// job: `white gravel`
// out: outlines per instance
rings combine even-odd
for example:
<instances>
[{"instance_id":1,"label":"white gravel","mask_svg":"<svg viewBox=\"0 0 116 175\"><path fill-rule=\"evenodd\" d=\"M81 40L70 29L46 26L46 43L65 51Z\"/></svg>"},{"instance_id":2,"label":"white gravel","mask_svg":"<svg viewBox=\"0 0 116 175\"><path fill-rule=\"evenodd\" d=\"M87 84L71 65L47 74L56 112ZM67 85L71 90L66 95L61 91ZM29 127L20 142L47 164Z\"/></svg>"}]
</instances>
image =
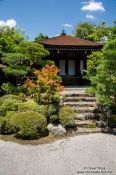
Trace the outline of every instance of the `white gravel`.
<instances>
[{"instance_id":1,"label":"white gravel","mask_svg":"<svg viewBox=\"0 0 116 175\"><path fill-rule=\"evenodd\" d=\"M83 175L116 175L116 136L112 135L108 135L99 133L100 134L93 134L77 136L71 138L58 141L50 144L34 146L28 145L22 145L14 143L8 142L0 141L0 175L78 175L76 174Z\"/></svg>"}]
</instances>

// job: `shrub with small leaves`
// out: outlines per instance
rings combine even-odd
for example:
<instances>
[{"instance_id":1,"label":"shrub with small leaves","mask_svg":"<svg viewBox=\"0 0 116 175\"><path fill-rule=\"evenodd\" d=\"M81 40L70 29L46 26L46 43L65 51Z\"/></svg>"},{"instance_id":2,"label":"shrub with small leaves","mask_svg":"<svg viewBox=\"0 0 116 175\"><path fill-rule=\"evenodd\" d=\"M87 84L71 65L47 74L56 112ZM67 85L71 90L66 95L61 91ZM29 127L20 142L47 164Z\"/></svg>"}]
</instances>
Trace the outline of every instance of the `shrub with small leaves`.
<instances>
[{"instance_id":1,"label":"shrub with small leaves","mask_svg":"<svg viewBox=\"0 0 116 175\"><path fill-rule=\"evenodd\" d=\"M38 109L38 104L36 102L32 101L26 101L28 102L23 102L18 104L18 111L20 112L33 111L37 111Z\"/></svg>"},{"instance_id":2,"label":"shrub with small leaves","mask_svg":"<svg viewBox=\"0 0 116 175\"><path fill-rule=\"evenodd\" d=\"M8 111L17 111L18 107L18 103L19 101L17 96L10 95L6 95L0 98L0 115L5 116Z\"/></svg>"},{"instance_id":3,"label":"shrub with small leaves","mask_svg":"<svg viewBox=\"0 0 116 175\"><path fill-rule=\"evenodd\" d=\"M16 133L16 137L20 137L24 139L34 139L39 137L45 133L47 124L46 117L43 115L37 112L30 111L26 112L22 112L14 114L11 119L10 122L11 125L19 131Z\"/></svg>"},{"instance_id":4,"label":"shrub with small leaves","mask_svg":"<svg viewBox=\"0 0 116 175\"><path fill-rule=\"evenodd\" d=\"M75 127L76 126L75 119L76 114L72 108L68 106L64 106L60 109L59 114L59 120L62 125L67 128L70 127L68 128L72 127Z\"/></svg>"},{"instance_id":5,"label":"shrub with small leaves","mask_svg":"<svg viewBox=\"0 0 116 175\"><path fill-rule=\"evenodd\" d=\"M0 120L0 133L3 134L11 134L16 133L16 129L11 125L10 121L12 117L16 112L12 111L11 111L7 112L7 113L5 117L1 117Z\"/></svg>"},{"instance_id":6,"label":"shrub with small leaves","mask_svg":"<svg viewBox=\"0 0 116 175\"><path fill-rule=\"evenodd\" d=\"M46 116L47 118L51 116L52 115L56 115L58 111L58 106L57 106L53 104L48 104L50 105L39 105L38 109L38 113L39 112Z\"/></svg>"}]
</instances>

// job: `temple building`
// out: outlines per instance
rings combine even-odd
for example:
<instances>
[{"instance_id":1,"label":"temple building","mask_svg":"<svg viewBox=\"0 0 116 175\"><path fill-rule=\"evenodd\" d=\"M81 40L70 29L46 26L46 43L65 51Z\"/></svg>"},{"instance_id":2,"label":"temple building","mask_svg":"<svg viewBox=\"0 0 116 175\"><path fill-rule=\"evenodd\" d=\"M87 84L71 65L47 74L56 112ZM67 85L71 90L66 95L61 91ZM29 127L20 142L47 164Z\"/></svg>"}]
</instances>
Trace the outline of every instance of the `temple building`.
<instances>
[{"instance_id":1,"label":"temple building","mask_svg":"<svg viewBox=\"0 0 116 175\"><path fill-rule=\"evenodd\" d=\"M87 69L87 55L88 55L93 51L97 51L101 49L102 49L103 45L99 43L91 41L78 38L75 38L71 36L69 36L65 34L63 35L62 33L62 35L44 40L40 41L40 45L41 43L50 53L49 57L46 59L52 60L55 62L56 66L58 66L60 69L60 75L62 76L63 84L66 85L74 85L85 84L86 82L87 81L83 79L84 69Z\"/></svg>"}]
</instances>

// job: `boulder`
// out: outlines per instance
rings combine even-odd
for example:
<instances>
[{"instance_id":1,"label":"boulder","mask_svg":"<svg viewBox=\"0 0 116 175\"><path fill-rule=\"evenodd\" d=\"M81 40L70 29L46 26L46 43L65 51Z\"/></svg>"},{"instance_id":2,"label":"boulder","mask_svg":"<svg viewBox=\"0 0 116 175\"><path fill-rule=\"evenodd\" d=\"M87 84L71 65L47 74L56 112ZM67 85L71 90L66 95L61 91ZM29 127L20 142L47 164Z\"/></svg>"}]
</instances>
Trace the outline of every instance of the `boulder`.
<instances>
[{"instance_id":1,"label":"boulder","mask_svg":"<svg viewBox=\"0 0 116 175\"><path fill-rule=\"evenodd\" d=\"M113 128L113 133L116 134L116 128Z\"/></svg>"},{"instance_id":2,"label":"boulder","mask_svg":"<svg viewBox=\"0 0 116 175\"><path fill-rule=\"evenodd\" d=\"M106 127L106 123L103 121L97 121L95 122L97 127L100 128L105 128Z\"/></svg>"},{"instance_id":3,"label":"boulder","mask_svg":"<svg viewBox=\"0 0 116 175\"><path fill-rule=\"evenodd\" d=\"M51 134L55 135L56 136L61 136L66 134L66 130L61 124L57 125L54 125L50 123L47 127L47 128Z\"/></svg>"}]
</instances>

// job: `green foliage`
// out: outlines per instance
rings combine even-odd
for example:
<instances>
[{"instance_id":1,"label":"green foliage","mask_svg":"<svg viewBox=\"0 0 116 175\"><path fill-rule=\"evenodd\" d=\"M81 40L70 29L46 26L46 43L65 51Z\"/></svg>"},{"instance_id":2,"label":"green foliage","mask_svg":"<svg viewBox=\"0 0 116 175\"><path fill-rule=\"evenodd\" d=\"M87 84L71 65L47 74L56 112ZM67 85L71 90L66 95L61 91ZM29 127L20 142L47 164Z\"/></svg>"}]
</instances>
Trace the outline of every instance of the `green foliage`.
<instances>
[{"instance_id":1,"label":"green foliage","mask_svg":"<svg viewBox=\"0 0 116 175\"><path fill-rule=\"evenodd\" d=\"M109 27L110 29L110 35L109 40L115 39L116 37L116 19L114 22L114 25Z\"/></svg>"},{"instance_id":2,"label":"green foliage","mask_svg":"<svg viewBox=\"0 0 116 175\"><path fill-rule=\"evenodd\" d=\"M97 68L97 72L95 77L92 77L91 81L96 93L96 95L101 104L108 105L112 105L116 106L116 39L115 39L108 42L107 43L104 47L103 50L103 58L101 62Z\"/></svg>"},{"instance_id":3,"label":"green foliage","mask_svg":"<svg viewBox=\"0 0 116 175\"><path fill-rule=\"evenodd\" d=\"M88 22L81 22L83 23L78 23L75 27L75 37L84 39L88 39L88 37L93 31L95 26L96 25Z\"/></svg>"},{"instance_id":4,"label":"green foliage","mask_svg":"<svg viewBox=\"0 0 116 175\"><path fill-rule=\"evenodd\" d=\"M89 55L88 56L89 60L88 58L87 65L87 70L85 70L86 75L83 77L89 80L91 80L93 76L94 77L96 74L96 69L98 65L99 65L102 59L102 52L100 51L95 51L97 52L93 52Z\"/></svg>"},{"instance_id":5,"label":"green foliage","mask_svg":"<svg viewBox=\"0 0 116 175\"><path fill-rule=\"evenodd\" d=\"M68 127L72 127L76 126L75 119L76 114L73 109L68 106L64 106L60 109L59 114L59 120L62 125L67 128Z\"/></svg>"},{"instance_id":6,"label":"green foliage","mask_svg":"<svg viewBox=\"0 0 116 175\"><path fill-rule=\"evenodd\" d=\"M1 97L0 98L0 114L1 116L5 116L8 111L17 111L18 107L18 103L20 102L18 96L12 95L5 95Z\"/></svg>"},{"instance_id":7,"label":"green foliage","mask_svg":"<svg viewBox=\"0 0 116 175\"><path fill-rule=\"evenodd\" d=\"M0 27L0 40L1 52L3 53L7 53L14 52L14 50L17 45L18 44L24 40L24 35L23 35L17 30L13 28L7 27Z\"/></svg>"},{"instance_id":8,"label":"green foliage","mask_svg":"<svg viewBox=\"0 0 116 175\"><path fill-rule=\"evenodd\" d=\"M9 95L5 95L1 97L0 98L0 106L1 104L2 106L3 102L4 104L7 99L15 100L18 100L18 96L10 94Z\"/></svg>"},{"instance_id":9,"label":"green foliage","mask_svg":"<svg viewBox=\"0 0 116 175\"><path fill-rule=\"evenodd\" d=\"M57 115L53 115L51 116L50 117L50 123L57 124L59 123L59 119Z\"/></svg>"},{"instance_id":10,"label":"green foliage","mask_svg":"<svg viewBox=\"0 0 116 175\"><path fill-rule=\"evenodd\" d=\"M43 114L44 115L49 119L50 116L52 115L56 115L58 111L58 106L57 106L53 104L50 104L46 105L39 105L38 110L38 112Z\"/></svg>"},{"instance_id":11,"label":"green foliage","mask_svg":"<svg viewBox=\"0 0 116 175\"><path fill-rule=\"evenodd\" d=\"M11 125L19 132L15 135L18 137L20 137L24 139L33 139L37 138L42 135L41 134L45 132L47 124L47 122L45 116L36 112L28 111L30 112L23 112L17 113L13 115L10 121Z\"/></svg>"},{"instance_id":12,"label":"green foliage","mask_svg":"<svg viewBox=\"0 0 116 175\"><path fill-rule=\"evenodd\" d=\"M36 66L41 65L46 62L42 60L43 58L49 55L49 53L42 45L35 43L28 42L24 42L24 36L16 30L12 28L13 29L11 29L7 27L3 27L1 28L0 29L0 58L3 63L7 65L6 67L2 69L6 77L13 77L13 78L17 85L19 83L17 80L23 80L24 77L28 75L32 75L32 73L35 69ZM21 81L19 82L22 83Z\"/></svg>"},{"instance_id":13,"label":"green foliage","mask_svg":"<svg viewBox=\"0 0 116 175\"><path fill-rule=\"evenodd\" d=\"M37 111L38 109L38 104L36 102L32 101L26 101L28 102L23 102L18 104L18 111L21 112L33 111Z\"/></svg>"},{"instance_id":14,"label":"green foliage","mask_svg":"<svg viewBox=\"0 0 116 175\"><path fill-rule=\"evenodd\" d=\"M108 126L114 128L116 128L116 115L113 115L109 117L108 120Z\"/></svg>"},{"instance_id":15,"label":"green foliage","mask_svg":"<svg viewBox=\"0 0 116 175\"><path fill-rule=\"evenodd\" d=\"M61 94L55 93L52 98L52 102L54 103L58 103L59 105L60 99L60 95Z\"/></svg>"},{"instance_id":16,"label":"green foliage","mask_svg":"<svg viewBox=\"0 0 116 175\"><path fill-rule=\"evenodd\" d=\"M6 94L10 94L14 92L15 91L15 87L9 82L7 83L3 83L1 87L1 90Z\"/></svg>"},{"instance_id":17,"label":"green foliage","mask_svg":"<svg viewBox=\"0 0 116 175\"><path fill-rule=\"evenodd\" d=\"M35 43L23 42L19 45L20 47L20 52L26 56L26 58L28 58L29 63L32 67L33 64L40 65L42 64L42 58L43 58L49 55L49 52L45 49L44 49L43 45L42 45Z\"/></svg>"},{"instance_id":18,"label":"green foliage","mask_svg":"<svg viewBox=\"0 0 116 175\"><path fill-rule=\"evenodd\" d=\"M17 112L11 111L9 112L7 112L6 116L4 118L0 118L0 133L3 134L12 134L16 132L16 130L10 123L10 121L11 117Z\"/></svg>"},{"instance_id":19,"label":"green foliage","mask_svg":"<svg viewBox=\"0 0 116 175\"><path fill-rule=\"evenodd\" d=\"M75 27L75 37L80 37L78 38L86 39L94 41L98 41L103 43L107 41L107 40L111 35L112 31L110 27L107 26L105 21L101 21L98 25L88 22L86 22L78 23Z\"/></svg>"},{"instance_id":20,"label":"green foliage","mask_svg":"<svg viewBox=\"0 0 116 175\"><path fill-rule=\"evenodd\" d=\"M109 37L111 32L109 27L107 26L105 21L101 21L99 25L95 26L93 31L88 37L89 40L102 42L102 43L106 42Z\"/></svg>"},{"instance_id":21,"label":"green foliage","mask_svg":"<svg viewBox=\"0 0 116 175\"><path fill-rule=\"evenodd\" d=\"M43 34L44 33L39 33L41 34L38 34L36 38L33 40L36 42L40 42L42 40L50 38L48 36Z\"/></svg>"}]
</instances>

